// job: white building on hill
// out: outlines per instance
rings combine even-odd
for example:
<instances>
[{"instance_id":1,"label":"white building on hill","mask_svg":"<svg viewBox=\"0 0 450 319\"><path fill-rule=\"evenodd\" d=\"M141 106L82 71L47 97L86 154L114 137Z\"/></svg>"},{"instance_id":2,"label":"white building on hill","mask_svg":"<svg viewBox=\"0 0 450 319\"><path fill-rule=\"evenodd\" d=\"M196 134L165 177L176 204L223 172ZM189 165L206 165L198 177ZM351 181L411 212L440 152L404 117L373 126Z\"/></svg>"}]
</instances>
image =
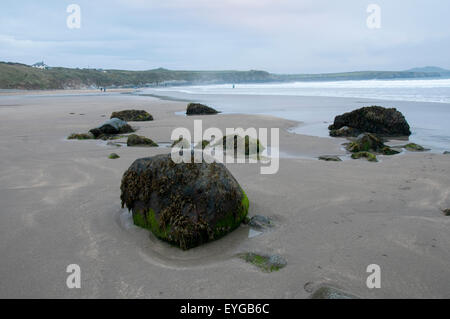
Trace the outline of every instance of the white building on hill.
<instances>
[{"instance_id":1,"label":"white building on hill","mask_svg":"<svg viewBox=\"0 0 450 319\"><path fill-rule=\"evenodd\" d=\"M32 67L40 69L49 69L49 66L47 65L42 61L43 62L38 62L32 65Z\"/></svg>"}]
</instances>

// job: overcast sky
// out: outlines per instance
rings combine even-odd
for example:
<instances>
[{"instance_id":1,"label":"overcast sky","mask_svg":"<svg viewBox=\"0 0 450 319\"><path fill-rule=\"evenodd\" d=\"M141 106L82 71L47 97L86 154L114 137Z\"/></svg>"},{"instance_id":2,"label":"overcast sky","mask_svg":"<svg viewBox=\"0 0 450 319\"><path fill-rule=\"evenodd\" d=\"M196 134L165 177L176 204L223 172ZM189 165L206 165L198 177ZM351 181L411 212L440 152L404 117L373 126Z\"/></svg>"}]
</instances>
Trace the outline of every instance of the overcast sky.
<instances>
[{"instance_id":1,"label":"overcast sky","mask_svg":"<svg viewBox=\"0 0 450 319\"><path fill-rule=\"evenodd\" d=\"M450 69L450 1L446 0L266 0L133 0L53 0L0 0L0 60L20 62L30 64L42 60L52 66L106 68L141 70L156 68L210 70L215 69L259 69L280 73L310 73L367 70L400 70L418 66L435 65ZM81 8L81 29L69 29L65 23L69 15L66 11L68 4L77 3ZM368 29L366 22L368 15L367 8L373 2L381 7L381 29Z\"/></svg>"}]
</instances>

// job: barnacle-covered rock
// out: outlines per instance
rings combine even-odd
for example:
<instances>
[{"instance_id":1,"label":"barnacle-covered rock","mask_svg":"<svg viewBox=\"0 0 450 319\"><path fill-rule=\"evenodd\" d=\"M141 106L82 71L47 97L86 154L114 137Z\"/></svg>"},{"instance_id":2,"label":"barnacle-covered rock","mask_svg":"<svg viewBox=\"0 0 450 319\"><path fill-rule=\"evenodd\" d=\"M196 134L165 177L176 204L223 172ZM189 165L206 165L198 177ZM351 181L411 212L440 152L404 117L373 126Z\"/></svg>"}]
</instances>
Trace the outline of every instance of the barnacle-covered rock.
<instances>
[{"instance_id":1,"label":"barnacle-covered rock","mask_svg":"<svg viewBox=\"0 0 450 319\"><path fill-rule=\"evenodd\" d=\"M169 154L140 159L136 160L124 174L122 179L121 190L122 205L132 211L134 223L138 226L148 229L157 237L183 249L189 249L210 241L215 240L229 233L238 227L247 215L249 203L248 198L236 180L223 164L214 163L210 164L205 162L197 163L178 163L173 162Z\"/></svg>"}]
</instances>

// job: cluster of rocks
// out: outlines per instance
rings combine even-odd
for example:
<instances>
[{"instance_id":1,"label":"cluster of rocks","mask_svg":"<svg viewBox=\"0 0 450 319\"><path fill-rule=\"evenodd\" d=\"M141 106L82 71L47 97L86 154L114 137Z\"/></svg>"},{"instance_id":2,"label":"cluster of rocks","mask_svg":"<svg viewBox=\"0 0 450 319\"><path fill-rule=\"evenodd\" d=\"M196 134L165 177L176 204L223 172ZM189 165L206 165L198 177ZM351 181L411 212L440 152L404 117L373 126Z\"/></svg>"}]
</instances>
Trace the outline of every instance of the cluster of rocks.
<instances>
[{"instance_id":1,"label":"cluster of rocks","mask_svg":"<svg viewBox=\"0 0 450 319\"><path fill-rule=\"evenodd\" d=\"M101 125L92 129L87 133L83 133L79 134L75 133L71 134L67 139L75 139L82 140L95 139L112 140L124 137L119 134L127 134L135 132L135 129L126 122L129 121L153 121L153 116L144 110L125 110L118 112L113 112L110 119L106 121ZM145 137L134 134L127 136L127 146L134 146L157 147L158 145L150 139ZM111 145L120 146L119 144L111 143Z\"/></svg>"},{"instance_id":2,"label":"cluster of rocks","mask_svg":"<svg viewBox=\"0 0 450 319\"><path fill-rule=\"evenodd\" d=\"M102 139L104 140L113 139L119 134L124 134L134 132L134 129L126 122L120 119L116 118L112 118L101 125L97 127L92 129L87 133L74 133L69 136L68 139L88 140L89 139Z\"/></svg>"},{"instance_id":3,"label":"cluster of rocks","mask_svg":"<svg viewBox=\"0 0 450 319\"><path fill-rule=\"evenodd\" d=\"M385 145L385 138L392 137L409 137L411 133L410 127L402 113L394 108L386 108L379 106L373 106L369 107L364 107L359 109L336 117L333 124L329 126L330 135L334 137L345 137L350 139L350 143L346 144L346 149L352 153L352 159L366 158L368 161L377 162L377 154L388 155L394 155L399 154L402 148L414 152L429 151L421 146L414 143L410 143L402 146L392 147ZM338 161L338 157L330 156L323 156L318 159L330 161Z\"/></svg>"}]
</instances>

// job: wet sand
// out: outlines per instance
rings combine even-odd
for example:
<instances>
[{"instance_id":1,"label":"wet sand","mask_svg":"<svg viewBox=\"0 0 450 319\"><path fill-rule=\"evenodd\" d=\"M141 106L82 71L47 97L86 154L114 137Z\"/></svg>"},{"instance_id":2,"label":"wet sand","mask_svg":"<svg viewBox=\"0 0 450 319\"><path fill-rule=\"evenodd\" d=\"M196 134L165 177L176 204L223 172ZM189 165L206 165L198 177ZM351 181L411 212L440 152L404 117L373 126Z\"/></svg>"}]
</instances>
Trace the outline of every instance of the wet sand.
<instances>
[{"instance_id":1,"label":"wet sand","mask_svg":"<svg viewBox=\"0 0 450 319\"><path fill-rule=\"evenodd\" d=\"M430 153L407 153L392 157L381 157L379 163L355 160L336 163L314 160L315 156L345 154L341 146L342 140L305 136L289 133L288 129L298 123L267 116L224 115L190 118L174 114L185 109L186 103L129 95L109 94L90 96L3 96L0 101L0 298L309 298L311 289L326 283L363 298L450 298L450 219L442 214L441 209L450 207L450 156ZM260 175L259 165L231 164L227 166L245 190L250 200L250 217L257 214L271 217L276 227L258 237L248 238L249 227L243 226L221 240L184 252L159 241L147 231L133 226L129 214L120 206L120 182L123 173L135 159L168 152L168 148L119 148L96 141L68 141L64 138L74 132L80 133L98 125L113 112L129 108L145 109L154 116L155 122L131 123L139 128L138 133L159 142L169 142L172 130L177 127L192 128L193 119L203 119L204 127L279 127L281 152L290 156L281 157L278 175ZM243 251L282 255L288 260L287 267L275 273L264 273L235 256ZM369 290L366 285L366 267L371 264L381 265L382 289ZM81 289L69 290L66 285L66 266L77 263L81 268ZM114 151L121 159L111 160L107 156Z\"/></svg>"}]
</instances>

